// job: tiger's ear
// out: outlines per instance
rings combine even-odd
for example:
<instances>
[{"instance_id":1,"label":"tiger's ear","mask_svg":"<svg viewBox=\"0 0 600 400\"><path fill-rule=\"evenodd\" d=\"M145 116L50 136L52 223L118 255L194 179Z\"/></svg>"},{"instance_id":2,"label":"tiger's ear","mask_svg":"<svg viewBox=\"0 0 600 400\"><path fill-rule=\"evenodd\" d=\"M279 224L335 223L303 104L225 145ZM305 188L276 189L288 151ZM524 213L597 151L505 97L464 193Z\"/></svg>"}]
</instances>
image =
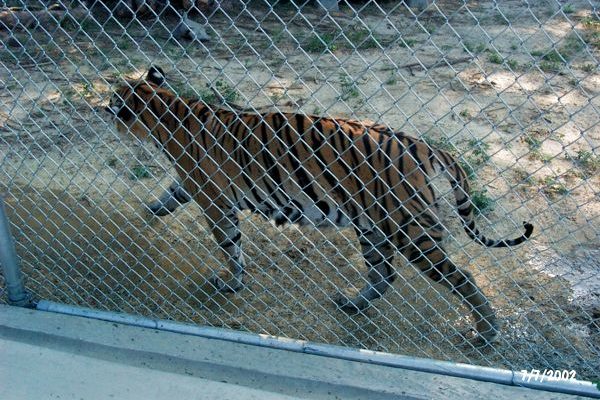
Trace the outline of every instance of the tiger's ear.
<instances>
[{"instance_id":1,"label":"tiger's ear","mask_svg":"<svg viewBox=\"0 0 600 400\"><path fill-rule=\"evenodd\" d=\"M163 70L159 67L157 66L151 66L148 72L146 79L149 82L153 83L158 86L164 85L165 81L165 74Z\"/></svg>"}]
</instances>

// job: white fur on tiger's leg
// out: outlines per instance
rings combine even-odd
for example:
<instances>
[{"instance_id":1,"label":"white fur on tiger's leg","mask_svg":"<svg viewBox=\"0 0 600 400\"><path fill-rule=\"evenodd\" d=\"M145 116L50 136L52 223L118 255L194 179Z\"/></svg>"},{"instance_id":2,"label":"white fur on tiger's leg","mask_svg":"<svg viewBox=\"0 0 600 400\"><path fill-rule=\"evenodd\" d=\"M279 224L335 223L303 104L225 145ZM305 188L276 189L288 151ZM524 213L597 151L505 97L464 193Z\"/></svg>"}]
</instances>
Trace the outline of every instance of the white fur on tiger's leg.
<instances>
[{"instance_id":1,"label":"white fur on tiger's leg","mask_svg":"<svg viewBox=\"0 0 600 400\"><path fill-rule=\"evenodd\" d=\"M241 246L241 232L239 229L239 220L234 209L222 211L217 206L211 206L205 213L206 219L218 244L226 258L228 268L220 270L214 274L210 281L217 290L221 292L236 292L244 286L243 279L244 270L245 266L244 257Z\"/></svg>"},{"instance_id":2,"label":"white fur on tiger's leg","mask_svg":"<svg viewBox=\"0 0 600 400\"><path fill-rule=\"evenodd\" d=\"M395 278L395 272L391 263L394 256L395 250L382 235L372 230L363 231L356 229L357 236L361 245L363 257L368 270L368 282L360 291L353 288L348 288L341 291L334 299L340 308L346 312L355 313L367 308L372 300L380 298L392 284Z\"/></svg>"},{"instance_id":3,"label":"white fur on tiger's leg","mask_svg":"<svg viewBox=\"0 0 600 400\"><path fill-rule=\"evenodd\" d=\"M174 181L169 187L160 197L158 201L148 204L147 207L151 213L157 216L164 216L170 214L181 205L187 203L192 199L191 197L179 181Z\"/></svg>"},{"instance_id":4,"label":"white fur on tiger's leg","mask_svg":"<svg viewBox=\"0 0 600 400\"><path fill-rule=\"evenodd\" d=\"M193 41L197 40L200 41L209 41L211 37L207 34L205 26L188 18L186 14L184 16L173 32L173 36L177 39L185 39Z\"/></svg>"}]
</instances>

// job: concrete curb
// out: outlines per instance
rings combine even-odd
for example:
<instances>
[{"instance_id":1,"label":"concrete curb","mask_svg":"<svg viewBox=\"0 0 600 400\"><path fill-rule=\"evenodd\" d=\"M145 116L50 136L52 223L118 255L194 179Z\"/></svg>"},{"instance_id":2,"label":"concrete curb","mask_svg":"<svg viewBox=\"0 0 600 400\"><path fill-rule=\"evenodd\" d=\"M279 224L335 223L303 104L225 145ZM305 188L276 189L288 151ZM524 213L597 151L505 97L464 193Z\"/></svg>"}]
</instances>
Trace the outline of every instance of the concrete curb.
<instances>
[{"instance_id":1,"label":"concrete curb","mask_svg":"<svg viewBox=\"0 0 600 400\"><path fill-rule=\"evenodd\" d=\"M0 399L87 398L152 398L237 399L377 399L470 398L573 399L577 397L421 372L260 347L157 330L2 305L0 309L0 376L11 385L0 385Z\"/></svg>"}]
</instances>

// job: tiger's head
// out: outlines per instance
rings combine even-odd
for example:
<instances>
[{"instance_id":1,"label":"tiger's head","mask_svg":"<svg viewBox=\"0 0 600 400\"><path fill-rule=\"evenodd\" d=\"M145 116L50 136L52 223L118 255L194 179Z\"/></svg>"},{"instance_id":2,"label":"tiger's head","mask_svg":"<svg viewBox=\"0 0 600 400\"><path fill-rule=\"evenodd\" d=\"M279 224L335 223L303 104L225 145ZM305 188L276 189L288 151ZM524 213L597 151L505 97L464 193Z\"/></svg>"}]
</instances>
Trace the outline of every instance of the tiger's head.
<instances>
[{"instance_id":1,"label":"tiger's head","mask_svg":"<svg viewBox=\"0 0 600 400\"><path fill-rule=\"evenodd\" d=\"M141 139L146 139L157 126L161 117L168 109L165 99L172 96L172 92L160 87L165 83L165 75L162 69L156 66L152 66L145 77L136 81L132 81L128 80L119 85L111 97L109 104L104 110L111 114L118 131L123 134L131 134Z\"/></svg>"}]
</instances>

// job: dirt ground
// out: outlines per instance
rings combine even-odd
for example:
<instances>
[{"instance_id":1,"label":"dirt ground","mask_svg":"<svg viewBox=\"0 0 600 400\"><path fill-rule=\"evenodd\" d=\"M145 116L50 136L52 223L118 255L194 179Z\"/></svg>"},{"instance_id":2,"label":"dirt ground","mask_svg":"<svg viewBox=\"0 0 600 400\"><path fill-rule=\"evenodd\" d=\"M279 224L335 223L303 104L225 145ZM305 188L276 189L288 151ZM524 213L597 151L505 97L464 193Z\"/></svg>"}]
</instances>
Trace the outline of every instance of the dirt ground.
<instances>
[{"instance_id":1,"label":"dirt ground","mask_svg":"<svg viewBox=\"0 0 600 400\"><path fill-rule=\"evenodd\" d=\"M599 380L600 363L600 151L600 70L600 20L591 13L589 3L573 1L559 12L555 2L539 2L526 8L521 1L469 2L468 8L451 1L441 1L417 17L395 2L361 8L355 19L346 6L333 24L322 18L313 6L305 6L300 14L289 4L278 5L275 13L252 3L244 12L217 13L210 18L212 42L180 46L159 23L121 25L113 19L65 21L48 36L39 30L15 33L22 46L4 42L0 48L0 192L5 197L28 288L39 298L135 314L416 356L515 369L575 370L579 379ZM243 214L243 239L249 262L247 288L233 295L218 295L205 281L222 261L197 205L190 204L163 219L146 214L144 204L155 199L173 179L174 170L154 148L119 137L102 112L113 84L123 77L139 77L151 63L163 66L175 91L215 101L214 89L226 100L247 107L267 107L378 121L459 154L470 169L482 214L477 222L488 237L512 237L526 219L537 227L533 239L518 248L486 250L468 240L448 205L443 217L450 234L446 245L453 260L473 273L502 320L502 336L495 346L477 350L463 340L472 326L466 310L441 287L434 287L409 266L396 262L400 277L392 290L362 314L351 316L337 310L330 297L341 287L360 286L366 273L353 232L338 230L319 231L285 227L278 230L258 217ZM440 182L440 191L448 193L448 186Z\"/></svg>"}]
</instances>

